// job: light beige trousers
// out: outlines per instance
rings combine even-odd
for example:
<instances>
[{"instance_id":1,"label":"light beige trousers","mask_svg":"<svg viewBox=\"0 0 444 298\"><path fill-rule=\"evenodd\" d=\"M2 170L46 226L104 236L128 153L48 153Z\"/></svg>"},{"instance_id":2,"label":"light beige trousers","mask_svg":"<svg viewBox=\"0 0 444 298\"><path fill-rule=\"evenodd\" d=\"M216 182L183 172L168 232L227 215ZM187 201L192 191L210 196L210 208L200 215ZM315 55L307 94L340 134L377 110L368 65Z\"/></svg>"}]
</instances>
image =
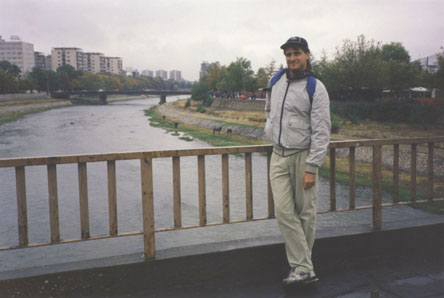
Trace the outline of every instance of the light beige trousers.
<instances>
[{"instance_id":1,"label":"light beige trousers","mask_svg":"<svg viewBox=\"0 0 444 298\"><path fill-rule=\"evenodd\" d=\"M305 172L306 162L308 151L303 151L286 157L282 157L274 153L272 154L270 170L270 177L272 190L275 204L276 216L279 228L285 241L286 252L288 261L291 267L297 267L296 271L312 271L313 267L311 256L313 246L315 238L315 224L318 188L318 179L317 174L315 185L309 189L304 190L302 184L303 176Z\"/></svg>"}]
</instances>

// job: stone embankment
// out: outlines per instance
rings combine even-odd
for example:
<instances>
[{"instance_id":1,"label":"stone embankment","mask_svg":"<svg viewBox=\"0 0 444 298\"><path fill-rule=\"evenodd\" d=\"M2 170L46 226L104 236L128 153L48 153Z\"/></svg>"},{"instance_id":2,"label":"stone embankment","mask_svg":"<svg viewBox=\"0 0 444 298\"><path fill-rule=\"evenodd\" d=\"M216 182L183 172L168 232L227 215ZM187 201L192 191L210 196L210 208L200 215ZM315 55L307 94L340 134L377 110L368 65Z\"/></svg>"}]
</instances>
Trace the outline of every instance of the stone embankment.
<instances>
[{"instance_id":1,"label":"stone embankment","mask_svg":"<svg viewBox=\"0 0 444 298\"><path fill-rule=\"evenodd\" d=\"M428 172L428 157L427 148L418 146L416 161L417 165L417 174L423 176L427 176ZM411 163L411 153L409 144L408 145L400 146L399 161L399 170L406 173L410 173ZM434 177L444 177L444 151L435 148L433 162L434 160ZM357 147L355 151L356 160L361 162L372 163L373 153L372 147ZM393 165L393 146L383 146L382 151L382 164L384 168L392 169ZM336 156L345 158L349 156L349 148L336 149Z\"/></svg>"},{"instance_id":2,"label":"stone embankment","mask_svg":"<svg viewBox=\"0 0 444 298\"><path fill-rule=\"evenodd\" d=\"M158 113L168 118L178 122L193 126L210 129L221 127L222 133L226 133L229 128L233 133L239 135L265 140L263 127L251 125L237 124L230 122L226 122L201 113L191 112L190 110L179 108L170 104L165 104L158 107ZM258 106L262 106L262 111L264 103L260 101L255 102L251 101L233 103L233 101L227 100L218 100L210 107L213 109L217 108L239 110L248 110L246 104L253 104L252 109L256 110ZM419 146L417 154L417 173L420 175L427 175L428 169L427 167L428 163L427 148ZM399 163L400 171L409 173L411 165L411 159L410 146L400 146L400 156ZM434 175L437 177L444 177L444 152L440 149L435 149L434 162ZM368 163L372 162L373 153L371 147L356 148L355 155L356 160ZM391 169L393 165L393 146L383 146L382 164L384 168ZM348 157L349 149L337 149L337 157ZM352 131L355 133L347 139L371 138L367 135L356 137L356 131ZM391 134L385 137L393 138L400 137ZM347 134L341 134L341 139L347 138Z\"/></svg>"},{"instance_id":3,"label":"stone embankment","mask_svg":"<svg viewBox=\"0 0 444 298\"><path fill-rule=\"evenodd\" d=\"M245 100L231 99L215 98L211 106L211 108L216 109L227 109L236 110L257 111L264 111L265 105L265 100Z\"/></svg>"}]
</instances>

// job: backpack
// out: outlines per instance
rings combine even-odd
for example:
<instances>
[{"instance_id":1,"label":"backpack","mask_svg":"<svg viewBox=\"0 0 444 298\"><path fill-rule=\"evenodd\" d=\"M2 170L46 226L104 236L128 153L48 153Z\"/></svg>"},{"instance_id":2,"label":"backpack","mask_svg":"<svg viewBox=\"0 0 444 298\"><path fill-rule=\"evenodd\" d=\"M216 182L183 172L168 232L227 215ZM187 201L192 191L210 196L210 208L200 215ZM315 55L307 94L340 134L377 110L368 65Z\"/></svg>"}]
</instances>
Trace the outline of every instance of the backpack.
<instances>
[{"instance_id":1,"label":"backpack","mask_svg":"<svg viewBox=\"0 0 444 298\"><path fill-rule=\"evenodd\" d=\"M308 76L307 81L306 89L310 100L310 104L312 104L313 100L313 96L316 88L316 80L314 76ZM287 70L287 68L284 68L279 71L271 78L269 91L271 91L274 85Z\"/></svg>"}]
</instances>

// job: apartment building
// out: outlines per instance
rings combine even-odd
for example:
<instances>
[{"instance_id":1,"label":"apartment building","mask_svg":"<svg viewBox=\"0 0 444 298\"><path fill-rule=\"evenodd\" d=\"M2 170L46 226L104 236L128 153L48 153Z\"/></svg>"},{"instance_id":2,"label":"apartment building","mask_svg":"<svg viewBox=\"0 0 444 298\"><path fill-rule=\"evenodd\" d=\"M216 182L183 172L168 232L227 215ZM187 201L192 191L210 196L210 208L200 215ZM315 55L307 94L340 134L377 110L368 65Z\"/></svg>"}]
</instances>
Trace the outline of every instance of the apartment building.
<instances>
[{"instance_id":1,"label":"apartment building","mask_svg":"<svg viewBox=\"0 0 444 298\"><path fill-rule=\"evenodd\" d=\"M87 71L93 73L101 73L106 72L105 62L105 58L103 54L102 53L98 53L86 52L87 53L83 53L82 57L83 61L83 69L81 70Z\"/></svg>"},{"instance_id":2,"label":"apartment building","mask_svg":"<svg viewBox=\"0 0 444 298\"><path fill-rule=\"evenodd\" d=\"M199 79L200 79L207 74L207 71L208 69L212 64L206 61L203 61L201 64L201 69L199 73Z\"/></svg>"},{"instance_id":3,"label":"apartment building","mask_svg":"<svg viewBox=\"0 0 444 298\"><path fill-rule=\"evenodd\" d=\"M35 66L40 68L42 69L46 69L46 57L44 53L40 52L34 52L35 62Z\"/></svg>"},{"instance_id":4,"label":"apartment building","mask_svg":"<svg viewBox=\"0 0 444 298\"><path fill-rule=\"evenodd\" d=\"M152 77L150 78L154 77L154 72L150 70L143 70L142 72L142 76L148 77Z\"/></svg>"},{"instance_id":5,"label":"apartment building","mask_svg":"<svg viewBox=\"0 0 444 298\"><path fill-rule=\"evenodd\" d=\"M181 75L181 71L177 70L171 70L169 75L169 79L172 79L176 81L181 81L182 79Z\"/></svg>"},{"instance_id":6,"label":"apartment building","mask_svg":"<svg viewBox=\"0 0 444 298\"><path fill-rule=\"evenodd\" d=\"M21 39L17 36L11 36L10 41L3 40L0 35L0 61L7 61L18 66L21 71L21 75L31 71L35 65L34 48L33 44L21 41Z\"/></svg>"},{"instance_id":7,"label":"apartment building","mask_svg":"<svg viewBox=\"0 0 444 298\"><path fill-rule=\"evenodd\" d=\"M51 70L52 68L52 60L51 55L47 55L45 59L45 70Z\"/></svg>"},{"instance_id":8,"label":"apartment building","mask_svg":"<svg viewBox=\"0 0 444 298\"><path fill-rule=\"evenodd\" d=\"M34 52L35 62L35 66L40 68L44 70L50 70L52 69L51 64L51 55L45 55L44 53L40 52Z\"/></svg>"},{"instance_id":9,"label":"apartment building","mask_svg":"<svg viewBox=\"0 0 444 298\"><path fill-rule=\"evenodd\" d=\"M107 73L118 74L122 73L123 65L121 57L106 57L103 53L93 52L82 52L82 49L78 48L53 48L51 55L51 60L52 66L51 66L54 71L60 66L68 64L73 66L77 70L81 70L93 73Z\"/></svg>"},{"instance_id":10,"label":"apartment building","mask_svg":"<svg viewBox=\"0 0 444 298\"><path fill-rule=\"evenodd\" d=\"M104 67L105 71L106 72L114 74L121 74L123 70L123 63L121 58L119 57L104 57L105 69Z\"/></svg>"},{"instance_id":11,"label":"apartment building","mask_svg":"<svg viewBox=\"0 0 444 298\"><path fill-rule=\"evenodd\" d=\"M58 48L53 48L51 52L51 64L52 70L56 71L58 67L62 66L67 64L73 66L77 70L83 70L84 68L83 61L84 63L83 56L84 54L80 48L70 47L60 47Z\"/></svg>"},{"instance_id":12,"label":"apartment building","mask_svg":"<svg viewBox=\"0 0 444 298\"><path fill-rule=\"evenodd\" d=\"M155 74L156 77L159 77L163 79L163 80L167 80L168 78L168 72L164 70L157 70Z\"/></svg>"}]
</instances>

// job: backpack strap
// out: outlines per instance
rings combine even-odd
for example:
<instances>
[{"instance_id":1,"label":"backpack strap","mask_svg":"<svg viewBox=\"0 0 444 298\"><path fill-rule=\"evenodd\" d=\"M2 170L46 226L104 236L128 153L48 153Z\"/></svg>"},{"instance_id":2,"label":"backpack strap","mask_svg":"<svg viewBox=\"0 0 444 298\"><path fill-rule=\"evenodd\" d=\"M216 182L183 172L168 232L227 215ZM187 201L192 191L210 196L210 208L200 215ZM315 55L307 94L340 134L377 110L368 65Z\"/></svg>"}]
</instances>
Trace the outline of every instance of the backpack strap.
<instances>
[{"instance_id":1,"label":"backpack strap","mask_svg":"<svg viewBox=\"0 0 444 298\"><path fill-rule=\"evenodd\" d=\"M313 98L316 88L316 78L313 76L309 76L307 79L307 85L306 87L308 95L309 95L310 103L311 105L313 102Z\"/></svg>"},{"instance_id":2,"label":"backpack strap","mask_svg":"<svg viewBox=\"0 0 444 298\"><path fill-rule=\"evenodd\" d=\"M280 79L282 75L286 72L287 68L284 68L280 70L271 78L270 85L270 90L271 90L275 83Z\"/></svg>"},{"instance_id":3,"label":"backpack strap","mask_svg":"<svg viewBox=\"0 0 444 298\"><path fill-rule=\"evenodd\" d=\"M313 97L316 89L316 78L313 76L308 76L307 81L306 89L309 97L310 103L311 105L313 101ZM274 85L281 77L287 70L287 68L284 68L279 71L271 78L270 82L270 86L268 90L266 91L271 91Z\"/></svg>"}]
</instances>

